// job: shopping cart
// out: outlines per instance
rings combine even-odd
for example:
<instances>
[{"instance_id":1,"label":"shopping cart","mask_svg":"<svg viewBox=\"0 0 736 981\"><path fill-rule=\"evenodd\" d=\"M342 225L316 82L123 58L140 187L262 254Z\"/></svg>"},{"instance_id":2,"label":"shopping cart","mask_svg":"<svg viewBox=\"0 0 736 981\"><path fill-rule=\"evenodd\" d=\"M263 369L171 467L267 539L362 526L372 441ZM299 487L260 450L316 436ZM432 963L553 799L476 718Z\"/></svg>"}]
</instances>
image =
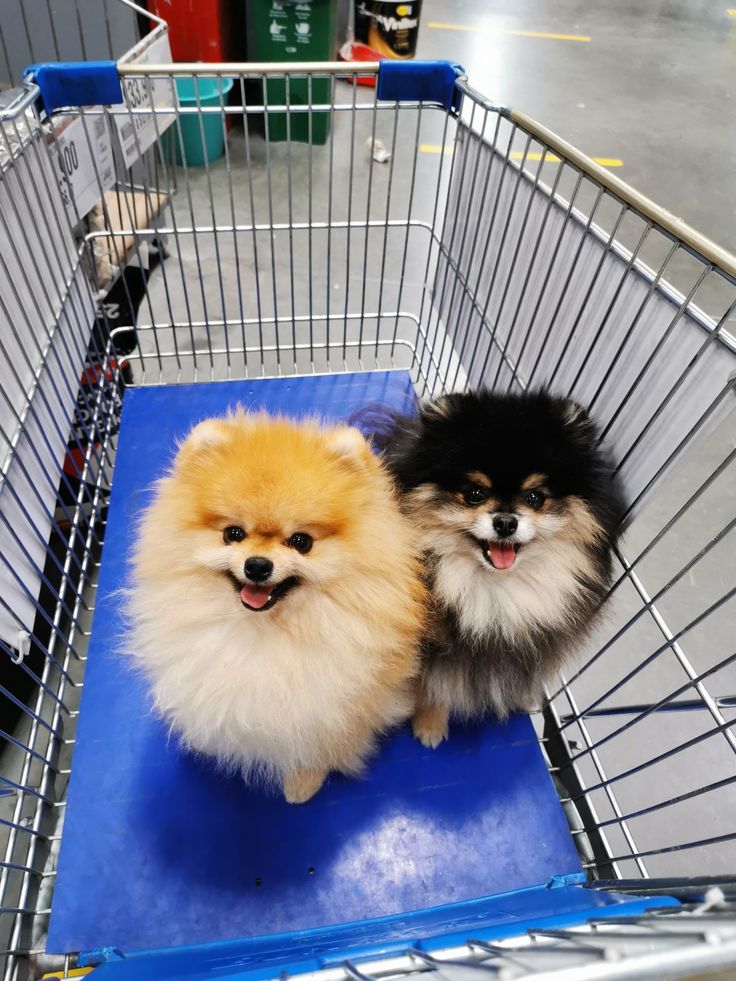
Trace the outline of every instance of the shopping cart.
<instances>
[{"instance_id":1,"label":"shopping cart","mask_svg":"<svg viewBox=\"0 0 736 981\"><path fill-rule=\"evenodd\" d=\"M736 260L522 113L494 105L473 90L460 69L450 64L170 65L145 59L166 28L159 23L137 61L37 67L0 115L0 652L5 660L1 814L0 921L6 980L42 972L55 883L49 954L61 953L62 977L77 965L97 965L100 978L275 977L304 973L329 981L483 970L505 977L605 978L686 975L736 964L736 911L731 900L736 866L736 685L733 644L733 501ZM218 780L197 771L201 797L181 795L178 774L159 769L142 813L121 791L137 761L135 740L120 742L124 718L134 735L148 726L146 703L123 698L112 650L116 623L110 595L124 569L131 503L165 462L178 428L233 400L342 417L376 399L405 407L415 398L483 385L502 391L542 387L574 395L598 418L629 498L608 617L532 719L539 739L531 747L524 717L487 739L452 792L501 810L496 761L518 744L549 768L535 774L545 821L554 831L552 870L545 828L504 861L527 870L523 886L508 890L491 877L472 895L454 892L452 865L443 879L409 867L398 846L344 870L327 919L320 915L319 868L302 868L298 894L290 892L295 871L240 883L228 840L211 840L201 803L218 808ZM180 937L172 920L186 922L200 884L176 882L179 917L166 896L192 847L178 818L190 809L204 824L196 842L226 878L207 898L218 911L218 934ZM477 826L447 821L433 831L465 884L494 861ZM161 941L117 950L115 935L73 947L70 936L92 937L103 905L108 923L128 922L131 907ZM172 881L130 880L137 838L156 826L152 862L166 855ZM224 155L195 168L186 159L192 139L205 154L213 119L224 137ZM256 928L297 895L294 931ZM119 281L130 301L122 325L104 300ZM251 928L228 934L227 910L245 902ZM428 901L390 907L405 887L406 875ZM266 864L286 845L275 832L259 844ZM194 105L178 106L175 82L184 77L194 89ZM116 865L101 864L98 842L118 842ZM202 104L199 82L215 79L217 104ZM324 147L309 139L317 118L330 134Z\"/></svg>"}]
</instances>

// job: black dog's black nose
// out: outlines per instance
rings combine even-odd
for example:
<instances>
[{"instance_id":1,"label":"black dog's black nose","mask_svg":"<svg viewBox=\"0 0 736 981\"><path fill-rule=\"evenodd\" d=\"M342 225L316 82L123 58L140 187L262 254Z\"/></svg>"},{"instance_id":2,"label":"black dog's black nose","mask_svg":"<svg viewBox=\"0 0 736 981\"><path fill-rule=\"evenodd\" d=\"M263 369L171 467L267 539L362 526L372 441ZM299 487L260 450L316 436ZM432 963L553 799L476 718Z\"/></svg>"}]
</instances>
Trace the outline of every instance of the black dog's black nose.
<instances>
[{"instance_id":1,"label":"black dog's black nose","mask_svg":"<svg viewBox=\"0 0 736 981\"><path fill-rule=\"evenodd\" d=\"M493 519L493 528L500 537L508 537L514 534L518 525L518 521L516 517L512 515L496 515Z\"/></svg>"},{"instance_id":2,"label":"black dog's black nose","mask_svg":"<svg viewBox=\"0 0 736 981\"><path fill-rule=\"evenodd\" d=\"M255 582L264 582L270 576L273 571L273 562L267 558L256 556L247 558L244 564L245 577Z\"/></svg>"}]
</instances>

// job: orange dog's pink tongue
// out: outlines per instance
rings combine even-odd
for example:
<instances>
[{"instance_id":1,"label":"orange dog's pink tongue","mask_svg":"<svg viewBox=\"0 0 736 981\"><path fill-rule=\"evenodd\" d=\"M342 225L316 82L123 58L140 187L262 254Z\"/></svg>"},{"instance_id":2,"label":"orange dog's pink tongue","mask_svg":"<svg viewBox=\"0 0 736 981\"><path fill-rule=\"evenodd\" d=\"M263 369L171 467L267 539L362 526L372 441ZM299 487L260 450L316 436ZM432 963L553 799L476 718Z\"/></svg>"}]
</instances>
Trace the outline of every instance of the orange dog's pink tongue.
<instances>
[{"instance_id":1,"label":"orange dog's pink tongue","mask_svg":"<svg viewBox=\"0 0 736 981\"><path fill-rule=\"evenodd\" d=\"M498 542L491 542L489 546L488 553L492 564L496 569L503 570L509 569L514 563L516 556L516 552L514 546L510 544Z\"/></svg>"},{"instance_id":2,"label":"orange dog's pink tongue","mask_svg":"<svg viewBox=\"0 0 736 981\"><path fill-rule=\"evenodd\" d=\"M242 589L240 595L242 602L253 609L260 609L264 607L268 601L271 595L273 586L261 586L246 584Z\"/></svg>"}]
</instances>

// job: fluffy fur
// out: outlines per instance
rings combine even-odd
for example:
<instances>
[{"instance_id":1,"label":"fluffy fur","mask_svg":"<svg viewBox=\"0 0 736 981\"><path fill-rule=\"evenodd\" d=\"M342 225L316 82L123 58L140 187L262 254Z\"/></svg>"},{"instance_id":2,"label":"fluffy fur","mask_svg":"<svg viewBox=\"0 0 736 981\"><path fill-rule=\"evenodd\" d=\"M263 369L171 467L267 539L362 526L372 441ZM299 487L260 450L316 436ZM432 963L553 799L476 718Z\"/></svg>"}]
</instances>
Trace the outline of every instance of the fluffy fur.
<instances>
[{"instance_id":1,"label":"fluffy fur","mask_svg":"<svg viewBox=\"0 0 736 981\"><path fill-rule=\"evenodd\" d=\"M134 586L130 599L134 653L150 681L157 708L188 746L248 775L261 774L282 784L288 801L308 800L332 769L357 775L380 733L410 716L425 597L411 524L400 514L391 478L359 432L347 427L331 428L241 412L228 418L198 424L182 445L170 473L157 484L154 501L143 516L134 558ZM264 582L249 581L245 563L253 556L274 563Z\"/></svg>"},{"instance_id":2,"label":"fluffy fur","mask_svg":"<svg viewBox=\"0 0 736 981\"><path fill-rule=\"evenodd\" d=\"M425 657L414 729L426 745L435 745L447 735L448 717L473 717L489 712L502 719L515 710L531 710L542 697L544 683L595 622L611 580L611 554L621 514L621 500L604 453L600 449L597 429L583 409L573 401L544 394L499 395L482 392L447 395L424 406L415 420L400 420L385 443L385 458L402 487L404 511L414 520L426 560L426 574L434 601L424 642Z\"/></svg>"}]
</instances>

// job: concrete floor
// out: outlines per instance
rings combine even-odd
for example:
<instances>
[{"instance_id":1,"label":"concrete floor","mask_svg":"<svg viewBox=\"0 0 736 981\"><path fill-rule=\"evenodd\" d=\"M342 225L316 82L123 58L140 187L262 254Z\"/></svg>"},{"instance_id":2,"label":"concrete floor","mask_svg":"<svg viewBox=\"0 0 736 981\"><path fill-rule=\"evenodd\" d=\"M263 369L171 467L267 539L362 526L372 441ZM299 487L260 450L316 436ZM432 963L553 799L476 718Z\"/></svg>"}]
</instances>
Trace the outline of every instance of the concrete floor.
<instances>
[{"instance_id":1,"label":"concrete floor","mask_svg":"<svg viewBox=\"0 0 736 981\"><path fill-rule=\"evenodd\" d=\"M736 112L736 15L728 15L728 0L658 0L585 3L580 0L492 0L424 0L417 57L454 59L466 68L471 84L497 103L522 109L592 156L620 158L624 164L615 173L725 247L736 252L736 200L733 195L734 137L733 119ZM513 35L514 30L589 37L590 41L570 41ZM471 30L456 30L431 24L465 26Z\"/></svg>"}]
</instances>

